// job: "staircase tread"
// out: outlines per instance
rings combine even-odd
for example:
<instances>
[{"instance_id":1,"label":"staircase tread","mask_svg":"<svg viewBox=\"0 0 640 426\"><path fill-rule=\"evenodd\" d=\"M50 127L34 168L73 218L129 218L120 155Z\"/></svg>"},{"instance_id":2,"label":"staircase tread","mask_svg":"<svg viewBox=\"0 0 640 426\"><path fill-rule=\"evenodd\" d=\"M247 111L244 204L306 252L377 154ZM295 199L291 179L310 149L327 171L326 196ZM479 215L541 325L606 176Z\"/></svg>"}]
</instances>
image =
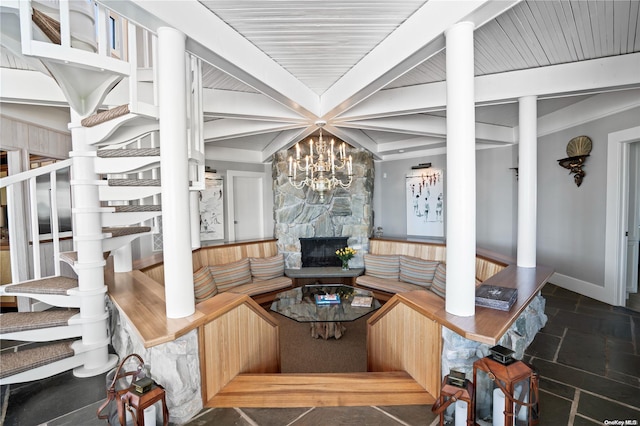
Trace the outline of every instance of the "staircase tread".
<instances>
[{"instance_id":1,"label":"staircase tread","mask_svg":"<svg viewBox=\"0 0 640 426\"><path fill-rule=\"evenodd\" d=\"M60 23L55 19L42 12L35 8L33 8L32 19L35 25L55 44L61 45L61 38Z\"/></svg>"},{"instance_id":2,"label":"staircase tread","mask_svg":"<svg viewBox=\"0 0 640 426\"><path fill-rule=\"evenodd\" d=\"M73 341L67 340L32 348L26 349L15 352L3 352L0 356L0 378L4 378L55 362L63 359L73 357L75 353L72 347Z\"/></svg>"},{"instance_id":3,"label":"staircase tread","mask_svg":"<svg viewBox=\"0 0 640 426\"><path fill-rule=\"evenodd\" d=\"M115 212L138 212L159 211L163 210L161 205L122 205L120 206L115 206Z\"/></svg>"},{"instance_id":4,"label":"staircase tread","mask_svg":"<svg viewBox=\"0 0 640 426\"><path fill-rule=\"evenodd\" d=\"M66 295L68 290L78 287L77 279L61 276L56 276L28 281L21 283L8 285L4 288L6 293L22 293L41 294L62 295Z\"/></svg>"},{"instance_id":5,"label":"staircase tread","mask_svg":"<svg viewBox=\"0 0 640 426\"><path fill-rule=\"evenodd\" d=\"M110 158L117 157L115 158L128 157L137 157L156 156L160 156L160 148L136 148L134 149L102 149L97 151L97 156L101 158Z\"/></svg>"},{"instance_id":6,"label":"staircase tread","mask_svg":"<svg viewBox=\"0 0 640 426\"><path fill-rule=\"evenodd\" d=\"M64 326L68 325L69 319L80 312L79 309L51 309L46 311L36 312L11 312L2 314L0 324L0 333L11 333L53 327Z\"/></svg>"},{"instance_id":7,"label":"staircase tread","mask_svg":"<svg viewBox=\"0 0 640 426\"><path fill-rule=\"evenodd\" d=\"M108 233L112 234L112 238L120 236L130 235L134 234L143 233L151 231L151 226L127 226L125 227L108 227L102 228L103 233Z\"/></svg>"},{"instance_id":8,"label":"staircase tread","mask_svg":"<svg viewBox=\"0 0 640 426\"><path fill-rule=\"evenodd\" d=\"M160 179L108 179L108 186L161 186Z\"/></svg>"},{"instance_id":9,"label":"staircase tread","mask_svg":"<svg viewBox=\"0 0 640 426\"><path fill-rule=\"evenodd\" d=\"M85 127L92 127L110 120L130 113L128 104L126 104L104 111L103 111L85 118L81 121L81 125Z\"/></svg>"},{"instance_id":10,"label":"staircase tread","mask_svg":"<svg viewBox=\"0 0 640 426\"><path fill-rule=\"evenodd\" d=\"M407 373L403 371L387 372L294 374L240 374L233 379L205 405L212 407L306 407L329 406L388 405L434 404L435 399Z\"/></svg>"}]
</instances>

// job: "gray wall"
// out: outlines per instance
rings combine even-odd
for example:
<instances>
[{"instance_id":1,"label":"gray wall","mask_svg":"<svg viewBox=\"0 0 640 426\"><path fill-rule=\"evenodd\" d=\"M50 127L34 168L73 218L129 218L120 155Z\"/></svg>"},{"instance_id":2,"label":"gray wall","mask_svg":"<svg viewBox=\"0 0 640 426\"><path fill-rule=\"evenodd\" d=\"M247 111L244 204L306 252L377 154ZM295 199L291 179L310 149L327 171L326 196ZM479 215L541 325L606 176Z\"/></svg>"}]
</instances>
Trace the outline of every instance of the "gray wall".
<instances>
[{"instance_id":1,"label":"gray wall","mask_svg":"<svg viewBox=\"0 0 640 426\"><path fill-rule=\"evenodd\" d=\"M542 137L538 141L537 262L552 267L559 273L600 286L604 286L604 256L607 143L608 134L637 125L640 108L631 110ZM477 245L514 258L517 238L517 183L514 171L508 169L517 165L517 146L477 151ZM374 197L375 226L383 226L385 236L406 237L406 205L404 187L405 176L410 172L410 166L431 161L433 167L446 169L446 155L436 155L404 160L385 161L377 163ZM570 139L581 135L589 136L593 142L593 149L584 168L586 175L581 186L577 187L566 169L559 166L557 160L566 157L566 146ZM445 171L445 202L447 180Z\"/></svg>"},{"instance_id":2,"label":"gray wall","mask_svg":"<svg viewBox=\"0 0 640 426\"><path fill-rule=\"evenodd\" d=\"M607 152L608 134L620 130L636 126L640 115L640 107L631 110L546 136L540 138L538 144L538 226L537 243L538 263L555 266L556 272L601 286L604 286L604 249L606 208ZM580 135L590 136L593 143L593 149L584 167L586 175L581 186L577 187L567 170L558 165L557 160L566 157L566 146L569 140Z\"/></svg>"}]
</instances>

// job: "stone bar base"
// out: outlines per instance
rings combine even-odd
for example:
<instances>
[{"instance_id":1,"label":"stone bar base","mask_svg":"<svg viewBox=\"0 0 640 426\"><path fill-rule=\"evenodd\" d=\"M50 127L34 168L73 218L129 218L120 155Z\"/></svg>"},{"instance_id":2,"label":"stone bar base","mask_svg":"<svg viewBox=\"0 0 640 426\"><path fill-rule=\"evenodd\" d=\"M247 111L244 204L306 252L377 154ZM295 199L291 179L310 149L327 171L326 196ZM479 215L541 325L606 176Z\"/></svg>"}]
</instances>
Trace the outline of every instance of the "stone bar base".
<instances>
[{"instance_id":1,"label":"stone bar base","mask_svg":"<svg viewBox=\"0 0 640 426\"><path fill-rule=\"evenodd\" d=\"M145 348L141 341L124 316L120 314L117 308L109 300L109 308L111 316L111 326L112 344L121 359L132 353L140 355L146 364L150 365L151 377L166 389L166 400L171 424L184 424L201 411L203 407L201 388L200 368L198 355L199 351L197 329L191 330L184 335L171 342L157 345L150 348ZM156 424L162 424L159 416Z\"/></svg>"},{"instance_id":2,"label":"stone bar base","mask_svg":"<svg viewBox=\"0 0 640 426\"><path fill-rule=\"evenodd\" d=\"M312 338L322 338L326 340L332 337L336 339L340 339L345 332L347 328L340 322L312 322L310 326L311 334Z\"/></svg>"},{"instance_id":3,"label":"stone bar base","mask_svg":"<svg viewBox=\"0 0 640 426\"><path fill-rule=\"evenodd\" d=\"M473 380L473 363L478 359L489 355L490 345L467 339L444 327L442 328L443 340L442 367L442 376L448 375L451 368L465 373L467 379ZM499 341L497 344L515 351L514 358L523 359L525 349L529 346L540 329L544 327L547 321L547 317L544 312L545 306L545 299L540 295L536 295L525 309Z\"/></svg>"}]
</instances>

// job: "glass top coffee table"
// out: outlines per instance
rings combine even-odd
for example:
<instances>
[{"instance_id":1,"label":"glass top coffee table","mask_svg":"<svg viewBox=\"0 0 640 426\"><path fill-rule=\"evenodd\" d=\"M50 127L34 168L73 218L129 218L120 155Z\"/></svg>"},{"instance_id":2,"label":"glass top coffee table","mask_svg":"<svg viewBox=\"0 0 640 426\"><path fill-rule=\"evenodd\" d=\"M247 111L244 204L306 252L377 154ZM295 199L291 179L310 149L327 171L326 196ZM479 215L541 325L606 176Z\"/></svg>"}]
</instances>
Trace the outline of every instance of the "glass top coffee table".
<instances>
[{"instance_id":1,"label":"glass top coffee table","mask_svg":"<svg viewBox=\"0 0 640 426\"><path fill-rule=\"evenodd\" d=\"M380 302L373 297L373 292L340 284L319 284L317 285L306 285L282 292L277 294L271 306L271 310L299 322L307 322L311 324L311 335L315 338L321 337L327 339L331 337L340 338L347 328L342 323L356 320L380 308ZM316 298L322 298L323 295L326 300L317 302ZM356 306L358 302L362 302L363 306Z\"/></svg>"}]
</instances>

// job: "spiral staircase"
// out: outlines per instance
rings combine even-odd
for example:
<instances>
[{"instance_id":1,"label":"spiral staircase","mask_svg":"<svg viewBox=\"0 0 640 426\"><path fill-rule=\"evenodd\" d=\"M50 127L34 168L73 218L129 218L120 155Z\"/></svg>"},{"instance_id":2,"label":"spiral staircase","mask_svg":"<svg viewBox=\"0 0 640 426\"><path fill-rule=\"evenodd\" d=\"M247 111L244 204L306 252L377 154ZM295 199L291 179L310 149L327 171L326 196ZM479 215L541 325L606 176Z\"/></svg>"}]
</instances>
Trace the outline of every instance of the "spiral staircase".
<instances>
[{"instance_id":1,"label":"spiral staircase","mask_svg":"<svg viewBox=\"0 0 640 426\"><path fill-rule=\"evenodd\" d=\"M72 369L77 377L87 377L105 373L117 363L117 356L109 353L109 315L106 305L107 288L104 282L104 268L110 255L115 273L130 271L132 267L132 241L159 232L161 206L159 111L157 99L157 71L154 67L157 36L124 20L102 6L82 1L26 1L4 2L0 5L2 45L13 53L29 61L33 68L49 75L56 81L70 106L72 147L69 163L71 174L73 235L73 251L60 251L55 211L52 215L54 263L65 262L74 272L64 277L56 264L56 275L43 277L39 265L39 237L31 238L31 261L12 259L12 268L20 262L34 264L26 279L17 280L15 272L13 283L0 287L0 295L23 297L39 301L49 306L47 310L5 313L0 316L0 338L29 342L41 342L31 348L3 354L0 360L0 385L41 379ZM200 190L204 172L204 151L202 141L188 139L192 190ZM22 191L38 172L33 170L1 179L0 186L10 191ZM191 69L192 80L188 93L199 94L199 60L189 58L184 61ZM202 116L196 98L190 110L190 126L198 126ZM30 216L33 220L36 207L32 201ZM190 135L201 135L200 131L190 128ZM11 238L21 238L14 228ZM119 34L113 34L114 28L124 30ZM32 224L31 235L38 234Z\"/></svg>"}]
</instances>

